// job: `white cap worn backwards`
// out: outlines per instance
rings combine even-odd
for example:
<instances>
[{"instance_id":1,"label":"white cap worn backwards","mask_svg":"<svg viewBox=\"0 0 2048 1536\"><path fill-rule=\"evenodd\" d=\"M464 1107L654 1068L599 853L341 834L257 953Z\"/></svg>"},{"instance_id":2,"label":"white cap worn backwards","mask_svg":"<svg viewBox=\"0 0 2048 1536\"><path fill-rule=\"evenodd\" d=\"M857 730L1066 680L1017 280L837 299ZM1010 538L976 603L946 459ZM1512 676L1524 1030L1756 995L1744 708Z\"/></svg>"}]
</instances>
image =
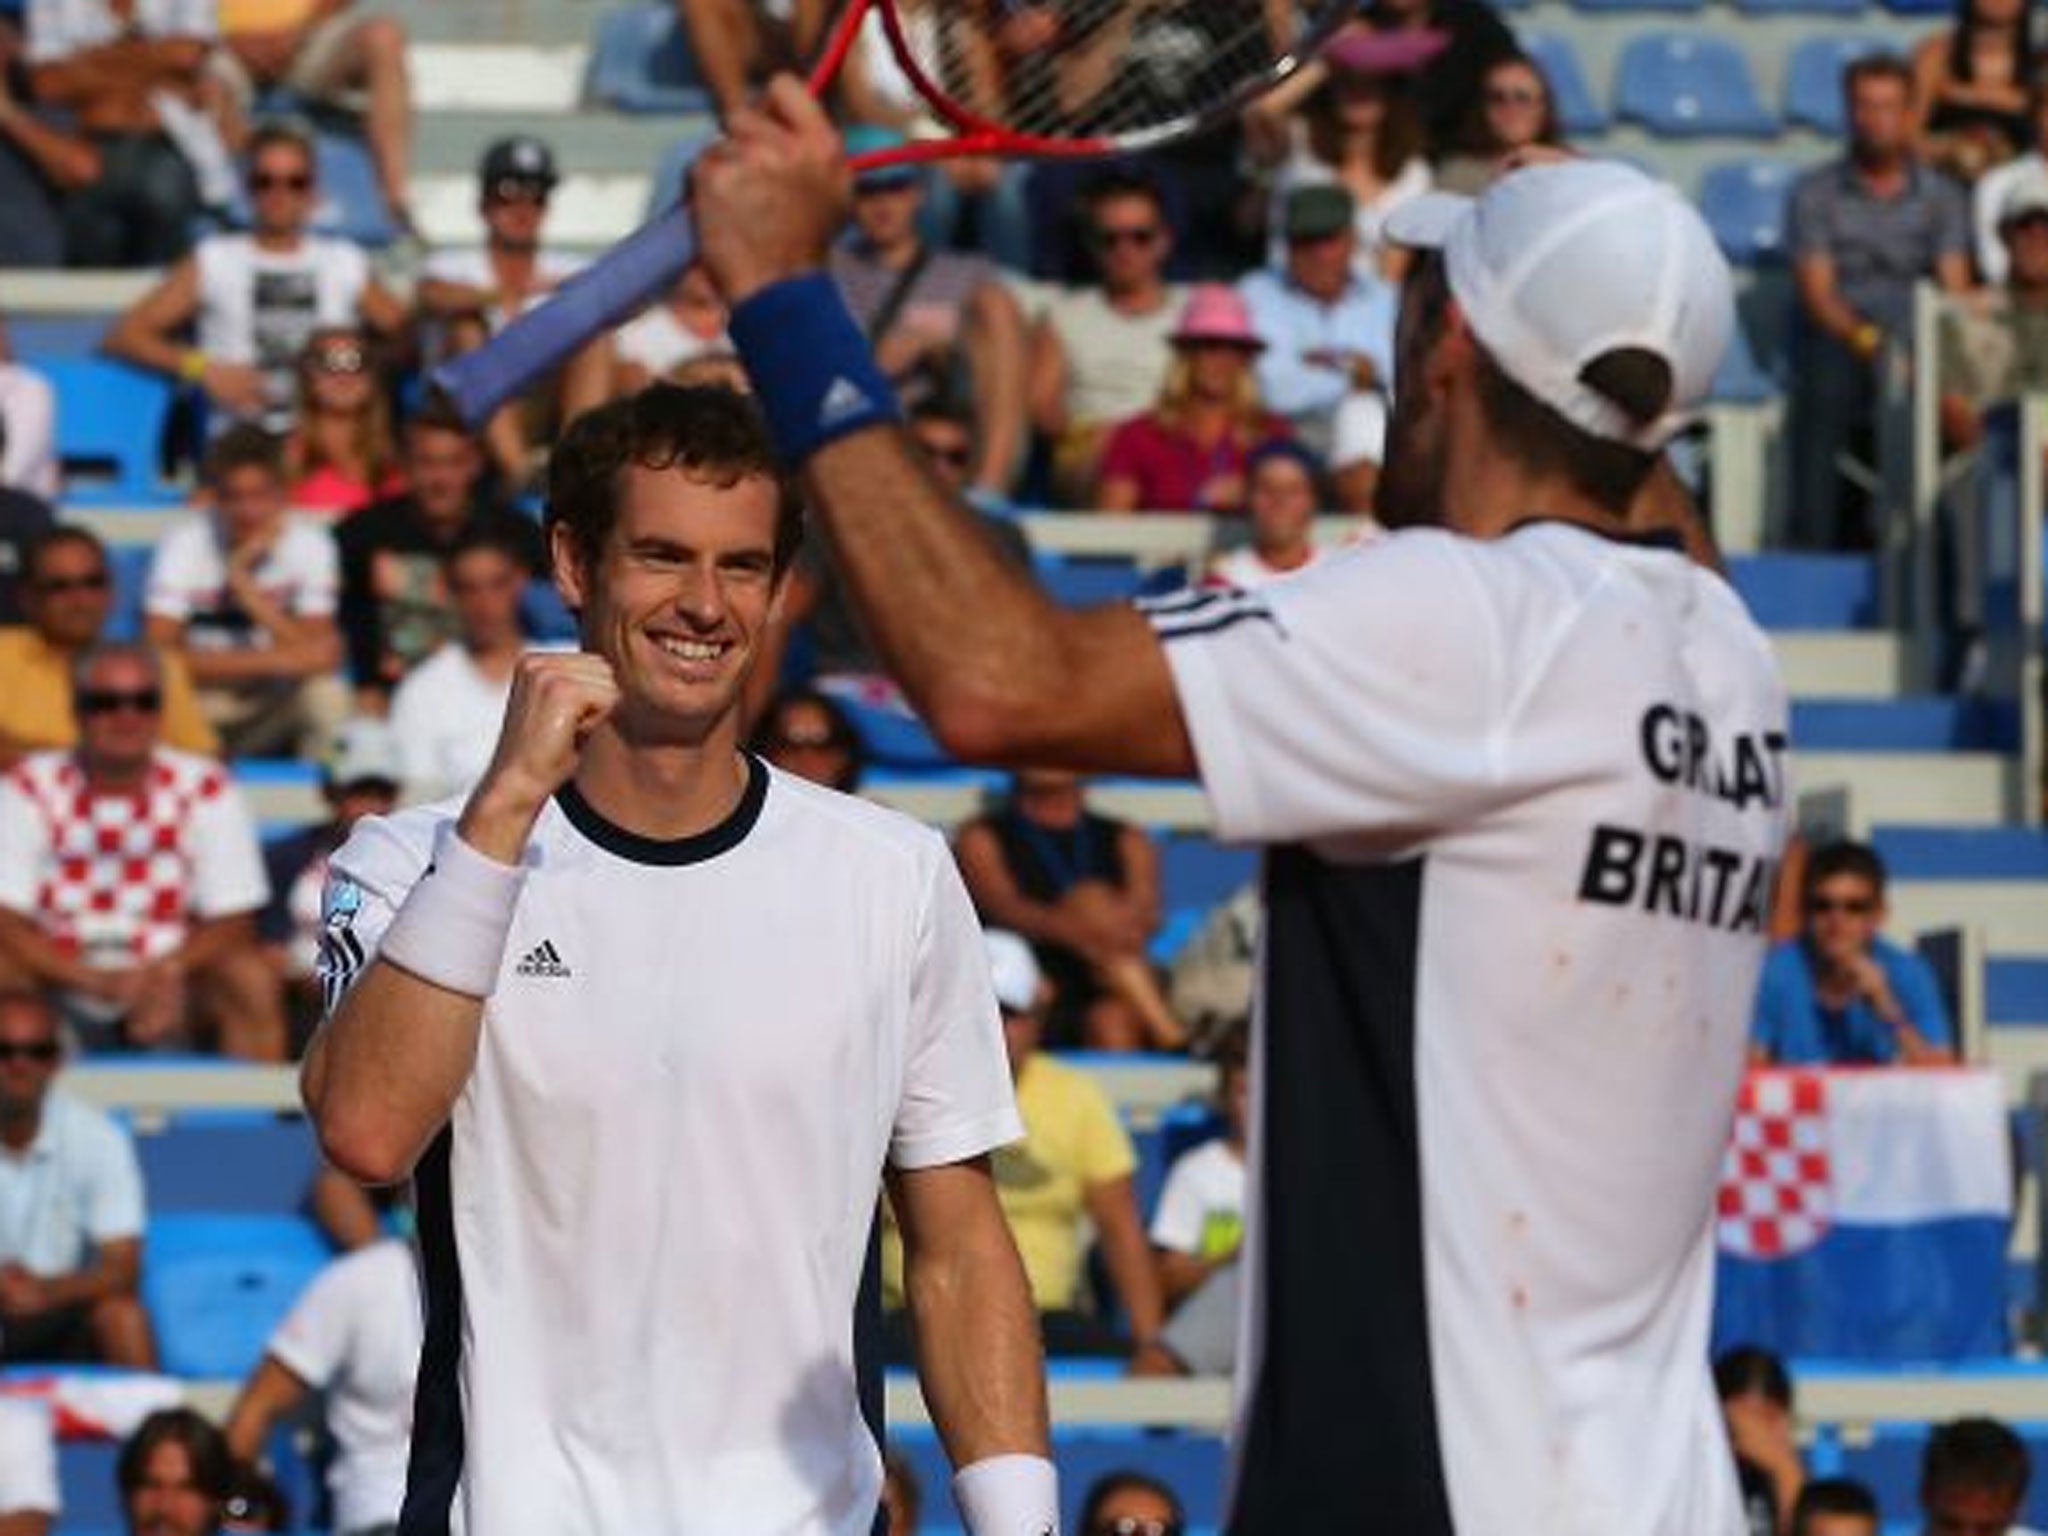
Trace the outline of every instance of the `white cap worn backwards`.
<instances>
[{"instance_id":1,"label":"white cap worn backwards","mask_svg":"<svg viewBox=\"0 0 2048 1536\"><path fill-rule=\"evenodd\" d=\"M1705 222L1671 187L1619 162L1585 159L1533 166L1507 173L1475 199L1433 192L1401 204L1386 221L1386 237L1399 245L1443 251L1449 287L1481 344L1509 377L1569 421L1593 435L1649 450L1663 446L1705 400L1735 322L1731 273ZM1657 420L1641 425L1581 377L1588 364L1616 349L1644 349L1669 364L1673 386L1669 406Z\"/></svg>"}]
</instances>

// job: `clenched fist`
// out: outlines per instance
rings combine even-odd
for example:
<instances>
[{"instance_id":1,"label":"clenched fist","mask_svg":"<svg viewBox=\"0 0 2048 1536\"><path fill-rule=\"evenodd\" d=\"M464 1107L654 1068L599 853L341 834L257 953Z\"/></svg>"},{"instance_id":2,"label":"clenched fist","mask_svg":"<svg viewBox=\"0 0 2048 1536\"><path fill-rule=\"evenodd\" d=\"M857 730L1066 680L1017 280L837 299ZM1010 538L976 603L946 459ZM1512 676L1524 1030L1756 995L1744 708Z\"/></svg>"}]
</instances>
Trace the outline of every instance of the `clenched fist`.
<instances>
[{"instance_id":1,"label":"clenched fist","mask_svg":"<svg viewBox=\"0 0 2048 1536\"><path fill-rule=\"evenodd\" d=\"M580 652L523 656L515 674L494 758L464 808L458 832L476 851L507 864L518 863L535 821L551 795L575 773L586 738L614 711L621 695L610 663L600 656Z\"/></svg>"}]
</instances>

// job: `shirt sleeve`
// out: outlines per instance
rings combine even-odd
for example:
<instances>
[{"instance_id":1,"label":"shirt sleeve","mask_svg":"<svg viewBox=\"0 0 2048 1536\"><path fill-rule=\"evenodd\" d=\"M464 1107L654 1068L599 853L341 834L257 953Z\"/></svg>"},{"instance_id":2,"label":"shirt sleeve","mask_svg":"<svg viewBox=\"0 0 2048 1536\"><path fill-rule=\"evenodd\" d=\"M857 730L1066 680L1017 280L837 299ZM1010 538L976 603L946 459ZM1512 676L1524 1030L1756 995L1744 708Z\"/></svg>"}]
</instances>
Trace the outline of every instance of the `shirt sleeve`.
<instances>
[{"instance_id":1,"label":"shirt sleeve","mask_svg":"<svg viewBox=\"0 0 2048 1536\"><path fill-rule=\"evenodd\" d=\"M296 614L308 618L330 618L336 614L339 601L340 572L338 551L333 534L324 526L308 521L301 523L301 567L294 573L297 578Z\"/></svg>"},{"instance_id":2,"label":"shirt sleeve","mask_svg":"<svg viewBox=\"0 0 2048 1536\"><path fill-rule=\"evenodd\" d=\"M1340 552L1286 581L1250 593L1227 590L1177 594L1151 606L1151 619L1164 646L1219 834L1227 841L1286 841L1369 835L1382 846L1488 807L1506 789L1505 651L1536 658L1553 650L1549 632L1502 635L1506 623L1462 542L1449 534L1417 530ZM1569 612L1547 622L1570 623Z\"/></svg>"},{"instance_id":3,"label":"shirt sleeve","mask_svg":"<svg viewBox=\"0 0 2048 1536\"><path fill-rule=\"evenodd\" d=\"M1094 1078L1076 1073L1075 1085L1082 1098L1077 1108L1078 1133L1076 1170L1085 1186L1094 1186L1133 1175L1138 1164L1135 1149L1109 1098Z\"/></svg>"},{"instance_id":4,"label":"shirt sleeve","mask_svg":"<svg viewBox=\"0 0 2048 1536\"><path fill-rule=\"evenodd\" d=\"M1829 168L1823 167L1803 178L1795 185L1788 208L1786 242L1791 259L1795 261L1815 256L1833 255L1826 212L1827 198L1825 185L1820 178L1831 173Z\"/></svg>"},{"instance_id":5,"label":"shirt sleeve","mask_svg":"<svg viewBox=\"0 0 2048 1536\"><path fill-rule=\"evenodd\" d=\"M1968 197L1963 188L1945 176L1935 176L1937 213L1936 250L1937 256L1960 255L1967 258L1971 255L1972 243Z\"/></svg>"},{"instance_id":6,"label":"shirt sleeve","mask_svg":"<svg viewBox=\"0 0 2048 1536\"><path fill-rule=\"evenodd\" d=\"M190 563L187 552L190 542L186 527L172 528L159 545L148 569L143 602L146 616L166 618L182 622L188 619L192 613Z\"/></svg>"},{"instance_id":7,"label":"shirt sleeve","mask_svg":"<svg viewBox=\"0 0 2048 1536\"><path fill-rule=\"evenodd\" d=\"M1901 951L1889 958L1888 970L1896 998L1911 1024L1931 1045L1952 1049L1956 1044L1955 1033L1939 983L1932 968L1921 956L1910 951Z\"/></svg>"},{"instance_id":8,"label":"shirt sleeve","mask_svg":"<svg viewBox=\"0 0 2048 1536\"><path fill-rule=\"evenodd\" d=\"M967 1160L1024 1137L1015 1097L981 931L962 881L943 842L933 833L926 848L926 894L913 963L905 1080L892 1137L890 1160L897 1168L914 1169Z\"/></svg>"},{"instance_id":9,"label":"shirt sleeve","mask_svg":"<svg viewBox=\"0 0 2048 1536\"><path fill-rule=\"evenodd\" d=\"M409 815L403 819L370 817L358 824L343 847L330 859L322 903L322 924L316 968L326 1012L331 1015L344 995L370 964L385 931L426 866L431 848L432 822Z\"/></svg>"},{"instance_id":10,"label":"shirt sleeve","mask_svg":"<svg viewBox=\"0 0 2048 1536\"><path fill-rule=\"evenodd\" d=\"M0 1400L0 1516L42 1512L53 1517L61 1512L52 1408L44 1402L21 1398Z\"/></svg>"},{"instance_id":11,"label":"shirt sleeve","mask_svg":"<svg viewBox=\"0 0 2048 1536\"><path fill-rule=\"evenodd\" d=\"M1977 266L1988 286L2002 287L2007 277L2007 254L1998 227L1998 211L2007 191L2026 169L2024 160L1987 170L1978 180L1971 191L1973 242ZM2031 168L2038 174L2039 166Z\"/></svg>"},{"instance_id":12,"label":"shirt sleeve","mask_svg":"<svg viewBox=\"0 0 2048 1536\"><path fill-rule=\"evenodd\" d=\"M1190 1162L1191 1152L1175 1160L1167 1174L1149 1230L1150 1241L1159 1248L1192 1255L1200 1254L1203 1214L1195 1168Z\"/></svg>"},{"instance_id":13,"label":"shirt sleeve","mask_svg":"<svg viewBox=\"0 0 2048 1536\"><path fill-rule=\"evenodd\" d=\"M192 842L195 849L195 909L202 917L210 918L255 911L262 907L270 894L256 826L238 789L224 778L216 794L203 798L194 813Z\"/></svg>"},{"instance_id":14,"label":"shirt sleeve","mask_svg":"<svg viewBox=\"0 0 2048 1536\"><path fill-rule=\"evenodd\" d=\"M145 1200L139 1161L132 1139L124 1129L109 1120L102 1122L83 1217L84 1230L95 1244L141 1237L145 1226Z\"/></svg>"},{"instance_id":15,"label":"shirt sleeve","mask_svg":"<svg viewBox=\"0 0 2048 1536\"><path fill-rule=\"evenodd\" d=\"M0 848L8 851L0 860L0 907L17 913L34 915L38 905L38 891L48 856L48 839L43 817L38 812L28 794L12 778L0 780Z\"/></svg>"},{"instance_id":16,"label":"shirt sleeve","mask_svg":"<svg viewBox=\"0 0 2048 1536\"><path fill-rule=\"evenodd\" d=\"M308 1387L323 1390L341 1371L350 1346L350 1262L344 1259L328 1265L314 1279L267 1342L266 1351Z\"/></svg>"}]
</instances>

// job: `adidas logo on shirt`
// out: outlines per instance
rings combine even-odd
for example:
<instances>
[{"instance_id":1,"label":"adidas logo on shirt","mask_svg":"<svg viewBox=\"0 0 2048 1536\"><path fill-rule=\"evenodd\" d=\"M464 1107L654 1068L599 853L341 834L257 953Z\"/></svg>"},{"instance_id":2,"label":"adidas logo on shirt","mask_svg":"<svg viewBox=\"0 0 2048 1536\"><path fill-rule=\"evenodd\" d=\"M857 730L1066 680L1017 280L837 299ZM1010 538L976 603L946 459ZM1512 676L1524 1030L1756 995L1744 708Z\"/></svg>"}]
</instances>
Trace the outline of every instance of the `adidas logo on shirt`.
<instances>
[{"instance_id":1,"label":"adidas logo on shirt","mask_svg":"<svg viewBox=\"0 0 2048 1536\"><path fill-rule=\"evenodd\" d=\"M848 378L842 376L834 379L823 396L819 411L819 426L827 427L873 409L873 403L862 389Z\"/></svg>"},{"instance_id":2,"label":"adidas logo on shirt","mask_svg":"<svg viewBox=\"0 0 2048 1536\"><path fill-rule=\"evenodd\" d=\"M565 979L573 974L551 941L543 941L527 953L515 966L515 973L520 976Z\"/></svg>"}]
</instances>

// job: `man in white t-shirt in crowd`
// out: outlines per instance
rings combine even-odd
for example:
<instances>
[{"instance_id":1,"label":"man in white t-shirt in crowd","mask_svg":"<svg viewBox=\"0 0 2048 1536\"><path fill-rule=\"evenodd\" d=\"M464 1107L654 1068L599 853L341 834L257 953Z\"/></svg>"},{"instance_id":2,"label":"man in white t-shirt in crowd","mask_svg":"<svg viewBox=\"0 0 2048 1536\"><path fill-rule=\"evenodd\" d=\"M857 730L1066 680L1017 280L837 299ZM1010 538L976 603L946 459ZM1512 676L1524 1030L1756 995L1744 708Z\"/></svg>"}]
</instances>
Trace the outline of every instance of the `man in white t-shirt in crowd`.
<instances>
[{"instance_id":1,"label":"man in white t-shirt in crowd","mask_svg":"<svg viewBox=\"0 0 2048 1536\"><path fill-rule=\"evenodd\" d=\"M0 1536L47 1536L62 1510L51 1405L26 1398L0 1399Z\"/></svg>"},{"instance_id":2,"label":"man in white t-shirt in crowd","mask_svg":"<svg viewBox=\"0 0 2048 1536\"><path fill-rule=\"evenodd\" d=\"M255 936L255 915L268 895L255 824L231 779L218 762L160 747L162 674L152 647L101 643L82 652L72 673L80 736L75 750L31 753L0 781L0 978L55 990L70 1026L87 1047L180 1045L209 1033L227 1055L265 1061L283 1057L284 1036L280 992Z\"/></svg>"},{"instance_id":3,"label":"man in white t-shirt in crowd","mask_svg":"<svg viewBox=\"0 0 2048 1536\"><path fill-rule=\"evenodd\" d=\"M1249 1123L1249 1073L1245 1032L1240 1028L1224 1039L1217 1050L1217 1107L1224 1120L1224 1133L1180 1155L1170 1167L1148 1229L1169 1314L1158 1342L1132 1360L1133 1374L1230 1375L1235 1364L1239 1304L1238 1261L1244 1225L1246 1153Z\"/></svg>"},{"instance_id":4,"label":"man in white t-shirt in crowd","mask_svg":"<svg viewBox=\"0 0 2048 1536\"><path fill-rule=\"evenodd\" d=\"M528 647L521 621L521 599L532 576L518 547L482 529L459 539L444 561L443 582L456 615L457 634L406 676L393 695L389 722L401 759L406 797L412 801L434 800L466 791L480 779L491 758L520 657Z\"/></svg>"},{"instance_id":5,"label":"man in white t-shirt in crowd","mask_svg":"<svg viewBox=\"0 0 2048 1536\"><path fill-rule=\"evenodd\" d=\"M54 1086L63 1054L55 1007L38 991L0 989L0 1362L97 1361L140 1369L153 1368L157 1357L139 1290L145 1210L139 1165L130 1136L112 1117Z\"/></svg>"},{"instance_id":6,"label":"man in white t-shirt in crowd","mask_svg":"<svg viewBox=\"0 0 2048 1536\"><path fill-rule=\"evenodd\" d=\"M873 389L874 365L820 273L846 195L843 150L829 118L794 79L782 79L695 168L692 192L704 259L733 308L732 334L876 648L942 744L963 759L1200 779L1222 839L1266 845L1257 1134L1248 1179L1254 1240L1230 1528L1235 1536L1318 1531L1735 1536L1743 1516L1705 1359L1714 1261L1713 1209L1785 828L1786 699L1770 645L1726 582L1638 523L1675 491L1661 450L1703 404L1734 323L1733 280L1702 218L1669 187L1617 162L1578 160L1514 171L1477 198L1417 197L1390 216L1389 236L1415 252L1397 331L1398 390L1380 488L1382 517L1403 530L1259 592L1183 593L1151 609L1061 610L1002 567L884 410L820 413L821 398Z\"/></svg>"},{"instance_id":7,"label":"man in white t-shirt in crowd","mask_svg":"<svg viewBox=\"0 0 2048 1536\"><path fill-rule=\"evenodd\" d=\"M1308 448L1291 439L1275 439L1255 449L1246 460L1246 501L1249 541L1216 557L1208 573L1209 584L1253 590L1279 578L1308 568L1325 555L1314 534L1317 509L1326 503L1321 466Z\"/></svg>"},{"instance_id":8,"label":"man in white t-shirt in crowd","mask_svg":"<svg viewBox=\"0 0 2048 1536\"><path fill-rule=\"evenodd\" d=\"M320 328L365 326L390 339L403 335L408 318L403 305L374 277L366 251L348 239L310 233L310 222L319 197L313 141L296 127L271 123L253 133L248 154L248 187L253 220L251 231L208 235L118 318L102 343L107 354L201 388L211 406L210 425L217 430L238 422L256 422L279 434L290 429L297 416L298 361L308 339Z\"/></svg>"},{"instance_id":9,"label":"man in white t-shirt in crowd","mask_svg":"<svg viewBox=\"0 0 2048 1536\"><path fill-rule=\"evenodd\" d=\"M677 279L668 292L613 334L613 395L633 393L658 380L671 377L675 369L702 357L731 356L731 342L725 331L726 307L700 265L693 264Z\"/></svg>"},{"instance_id":10,"label":"man in white t-shirt in crowd","mask_svg":"<svg viewBox=\"0 0 2048 1536\"><path fill-rule=\"evenodd\" d=\"M433 252L422 269L415 299L422 318L440 331L434 342L445 355L469 351L531 306L541 303L584 264L580 258L544 245L548 205L559 179L554 153L544 140L522 133L489 145L478 166L479 212L484 228L483 245ZM554 421L565 421L606 396L612 363L609 333L594 340L547 380L494 415L484 435L492 459L508 486L524 486L531 479L533 451L551 438Z\"/></svg>"},{"instance_id":11,"label":"man in white t-shirt in crowd","mask_svg":"<svg viewBox=\"0 0 2048 1536\"><path fill-rule=\"evenodd\" d=\"M203 709L229 756L316 756L348 712L349 694L340 672L343 656L338 624L339 562L334 537L317 519L288 512L288 491L279 443L257 426L232 428L210 447L201 475L213 506L186 516L163 536L149 571L143 604L150 641L184 655Z\"/></svg>"},{"instance_id":12,"label":"man in white t-shirt in crowd","mask_svg":"<svg viewBox=\"0 0 2048 1536\"><path fill-rule=\"evenodd\" d=\"M975 917L941 838L906 817L777 772L739 749L742 694L800 535L802 510L751 400L726 388L659 385L581 417L549 462L548 529L556 577L586 649L522 659L490 769L470 796L364 823L332 862L323 970L334 1006L305 1059L303 1094L331 1162L368 1183L415 1179L428 1315L401 1532L751 1532L867 1536L877 1521L882 1472L860 1288L883 1178L903 1233L925 1399L960 1472L955 1488L974 1536L1053 1530L1059 1514L1041 1371L1024 1276L995 1195L988 1154L1022 1134Z\"/></svg>"},{"instance_id":13,"label":"man in white t-shirt in crowd","mask_svg":"<svg viewBox=\"0 0 2048 1536\"><path fill-rule=\"evenodd\" d=\"M315 1278L268 1341L263 1358L245 1382L224 1426L229 1448L244 1463L258 1460L274 1427L314 1393L322 1394L324 1418L336 1449L327 1471L334 1536L389 1536L396 1526L404 1495L423 1322L418 1262L406 1237L385 1236L336 1260Z\"/></svg>"},{"instance_id":14,"label":"man in white t-shirt in crowd","mask_svg":"<svg viewBox=\"0 0 2048 1536\"><path fill-rule=\"evenodd\" d=\"M1170 336L1186 295L1183 286L1167 282L1164 275L1175 242L1162 199L1155 184L1128 171L1106 169L1085 187L1080 199L1085 238L1097 270L1098 282L1058 292L1046 304L1029 338L1027 395L1032 426L1052 442L1054 499L1061 505L1080 505L1094 484L1102 446L1114 424L1152 409L1172 359Z\"/></svg>"},{"instance_id":15,"label":"man in white t-shirt in crowd","mask_svg":"<svg viewBox=\"0 0 2048 1536\"><path fill-rule=\"evenodd\" d=\"M1367 442L1346 445L1347 463L1364 459L1376 468L1384 453L1386 402L1393 385L1393 345L1397 296L1394 286L1355 262L1358 243L1354 198L1346 188L1331 183L1300 186L1286 196L1282 218L1286 254L1283 265L1250 273L1238 286L1265 347L1254 365L1265 406L1287 419L1300 438L1321 453L1332 449L1339 415L1349 409L1351 434L1366 432ZM1376 414L1378 442L1371 441L1370 424Z\"/></svg>"}]
</instances>

